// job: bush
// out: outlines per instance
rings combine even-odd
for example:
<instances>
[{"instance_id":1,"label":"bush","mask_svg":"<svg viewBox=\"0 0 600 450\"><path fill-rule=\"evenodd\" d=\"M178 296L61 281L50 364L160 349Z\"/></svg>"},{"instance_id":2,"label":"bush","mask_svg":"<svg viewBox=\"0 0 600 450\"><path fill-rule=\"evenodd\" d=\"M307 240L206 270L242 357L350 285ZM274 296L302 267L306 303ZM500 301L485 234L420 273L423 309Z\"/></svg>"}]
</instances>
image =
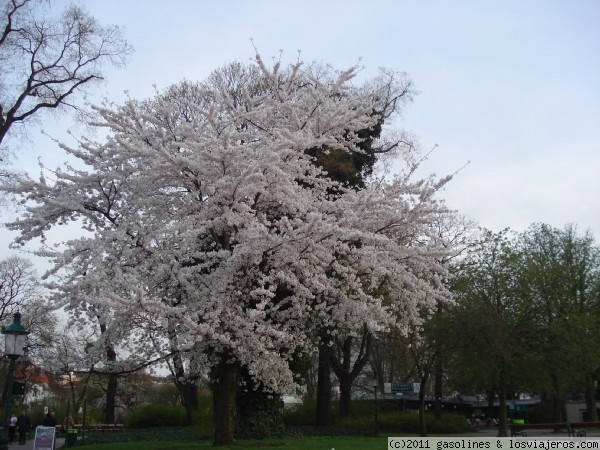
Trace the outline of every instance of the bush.
<instances>
[{"instance_id":1,"label":"bush","mask_svg":"<svg viewBox=\"0 0 600 450\"><path fill-rule=\"evenodd\" d=\"M464 415L452 413L446 413L442 415L440 422L432 420L427 422L428 431L433 433L442 434L449 434L464 433L470 431L470 427Z\"/></svg>"},{"instance_id":2,"label":"bush","mask_svg":"<svg viewBox=\"0 0 600 450\"><path fill-rule=\"evenodd\" d=\"M378 426L380 430L392 432L419 433L419 416L417 412L406 412L398 411L398 403L381 401L378 405ZM348 418L335 418L335 427L341 429L353 429L365 433L372 432L374 428L374 420L375 406L372 401L353 400L351 414ZM443 434L461 433L469 431L468 423L462 415L449 413L443 414L439 421L435 421L433 414L427 413L426 422L428 432ZM285 425L293 428L313 426L315 421L315 402L306 402L305 403L285 412L283 417ZM332 403L333 412L337 413L337 403Z\"/></svg>"},{"instance_id":3,"label":"bush","mask_svg":"<svg viewBox=\"0 0 600 450\"><path fill-rule=\"evenodd\" d=\"M401 412L384 412L378 415L378 428L383 431L408 433L415 434L419 434L419 417L418 413ZM426 426L428 432L440 434L452 434L465 432L469 430L469 427L465 417L457 414L444 414L439 421L435 421L433 414L426 414ZM366 432L374 429L374 416L372 410L369 416L350 417L338 420L337 425L344 427L353 428Z\"/></svg>"},{"instance_id":4,"label":"bush","mask_svg":"<svg viewBox=\"0 0 600 450\"><path fill-rule=\"evenodd\" d=\"M205 433L193 427L153 427L155 428L135 429L127 429L117 432L110 432L112 433L91 431L85 433L84 444L102 444L132 442L147 441L163 441L192 440L203 440L212 438L212 433ZM78 446L83 443L79 441Z\"/></svg>"},{"instance_id":5,"label":"bush","mask_svg":"<svg viewBox=\"0 0 600 450\"><path fill-rule=\"evenodd\" d=\"M283 415L283 421L285 425L298 426L310 426L315 425L316 415L316 400L310 400L303 403L304 404L299 404L289 409L285 409ZM332 414L334 421L337 413L337 403L332 402L331 406Z\"/></svg>"},{"instance_id":6,"label":"bush","mask_svg":"<svg viewBox=\"0 0 600 450\"><path fill-rule=\"evenodd\" d=\"M178 406L158 404L147 404L133 410L129 416L126 424L128 428L140 428L163 427L179 427L187 425L186 412L184 406Z\"/></svg>"}]
</instances>

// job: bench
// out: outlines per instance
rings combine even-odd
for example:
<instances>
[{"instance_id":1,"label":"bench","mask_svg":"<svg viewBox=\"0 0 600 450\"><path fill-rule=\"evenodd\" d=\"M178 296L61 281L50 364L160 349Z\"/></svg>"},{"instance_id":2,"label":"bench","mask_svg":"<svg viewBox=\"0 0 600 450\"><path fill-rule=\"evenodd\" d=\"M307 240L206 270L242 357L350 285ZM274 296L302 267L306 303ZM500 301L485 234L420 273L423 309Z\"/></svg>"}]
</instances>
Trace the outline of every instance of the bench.
<instances>
[{"instance_id":1,"label":"bench","mask_svg":"<svg viewBox=\"0 0 600 450\"><path fill-rule=\"evenodd\" d=\"M124 425L122 424L94 424L96 425L91 425L87 427L88 430L101 431L120 431L124 429Z\"/></svg>"},{"instance_id":2,"label":"bench","mask_svg":"<svg viewBox=\"0 0 600 450\"><path fill-rule=\"evenodd\" d=\"M571 424L567 422L565 425L566 426L569 437L585 437L587 434L585 430L577 428L574 428Z\"/></svg>"},{"instance_id":3,"label":"bench","mask_svg":"<svg viewBox=\"0 0 600 450\"><path fill-rule=\"evenodd\" d=\"M555 431L559 431L565 428L565 423L556 424L558 423L550 423L528 424L516 424L512 423L511 426L511 436L514 437L521 436L525 437L528 435L526 430L537 429L550 429Z\"/></svg>"},{"instance_id":4,"label":"bench","mask_svg":"<svg viewBox=\"0 0 600 450\"><path fill-rule=\"evenodd\" d=\"M600 422L566 422L562 423L513 424L511 426L511 436L516 437L521 436L525 437L528 435L526 430L531 430L535 429L542 430L552 430L556 432L566 430L570 438L571 437L581 437L586 436L587 432L581 428L600 428Z\"/></svg>"},{"instance_id":5,"label":"bench","mask_svg":"<svg viewBox=\"0 0 600 450\"><path fill-rule=\"evenodd\" d=\"M86 425L85 427L81 424L75 424L74 428L79 430L92 431L120 431L124 429L124 424L96 424Z\"/></svg>"},{"instance_id":6,"label":"bench","mask_svg":"<svg viewBox=\"0 0 600 450\"><path fill-rule=\"evenodd\" d=\"M585 430L580 430L583 428L600 428L600 422L569 422L570 426L577 431L581 431L585 432Z\"/></svg>"}]
</instances>

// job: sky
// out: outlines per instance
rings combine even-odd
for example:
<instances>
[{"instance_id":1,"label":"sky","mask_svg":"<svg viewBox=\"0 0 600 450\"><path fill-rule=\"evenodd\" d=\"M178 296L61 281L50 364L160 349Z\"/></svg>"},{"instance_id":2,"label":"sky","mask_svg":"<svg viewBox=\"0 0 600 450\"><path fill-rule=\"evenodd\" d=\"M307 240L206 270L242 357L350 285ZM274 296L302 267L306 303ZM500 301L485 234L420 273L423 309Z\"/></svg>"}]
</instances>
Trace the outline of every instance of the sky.
<instances>
[{"instance_id":1,"label":"sky","mask_svg":"<svg viewBox=\"0 0 600 450\"><path fill-rule=\"evenodd\" d=\"M143 99L183 79L202 81L214 70L234 61L250 62L257 48L264 59L277 58L293 63L299 55L306 62L318 61L342 70L359 62L366 67L359 75L369 79L380 66L407 73L420 93L395 125L416 135L424 151L435 148L421 170L443 176L461 169L441 194L450 207L494 232L507 227L522 232L532 223L543 222L559 228L575 223L580 232L589 231L600 241L600 175L600 2L593 0L420 1L398 0L343 1L205 0L86 0L81 2L100 23L120 25L134 51L125 69L106 69L106 81L97 88L92 100L104 97L117 103L124 102L126 90L132 98ZM32 138L33 144L22 149L18 165L36 173L37 158L54 168L65 158L55 143L38 133ZM47 133L58 138L73 124L67 115L46 119L42 125ZM6 254L11 233L3 232L0 241L0 255ZM54 9L62 10L68 1L53 0Z\"/></svg>"}]
</instances>

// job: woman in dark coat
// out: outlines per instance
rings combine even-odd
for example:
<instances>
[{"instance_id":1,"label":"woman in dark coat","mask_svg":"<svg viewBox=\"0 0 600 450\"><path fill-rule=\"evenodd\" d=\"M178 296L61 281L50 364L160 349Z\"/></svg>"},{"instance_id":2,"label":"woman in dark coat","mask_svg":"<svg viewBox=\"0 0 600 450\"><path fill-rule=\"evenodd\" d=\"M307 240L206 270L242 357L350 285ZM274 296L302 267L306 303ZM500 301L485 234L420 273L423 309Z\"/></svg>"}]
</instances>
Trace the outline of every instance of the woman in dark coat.
<instances>
[{"instance_id":1,"label":"woman in dark coat","mask_svg":"<svg viewBox=\"0 0 600 450\"><path fill-rule=\"evenodd\" d=\"M26 443L27 433L30 428L30 420L25 411L24 410L17 420L17 428L19 435L19 444L23 445Z\"/></svg>"}]
</instances>

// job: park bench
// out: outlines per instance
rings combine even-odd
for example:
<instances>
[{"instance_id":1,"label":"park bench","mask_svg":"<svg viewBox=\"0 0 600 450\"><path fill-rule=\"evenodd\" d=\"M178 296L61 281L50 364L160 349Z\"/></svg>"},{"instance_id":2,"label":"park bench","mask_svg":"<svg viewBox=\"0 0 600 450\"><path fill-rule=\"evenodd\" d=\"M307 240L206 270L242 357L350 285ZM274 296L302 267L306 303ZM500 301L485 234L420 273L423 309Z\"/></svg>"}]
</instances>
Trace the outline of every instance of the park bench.
<instances>
[{"instance_id":1,"label":"park bench","mask_svg":"<svg viewBox=\"0 0 600 450\"><path fill-rule=\"evenodd\" d=\"M124 425L122 424L93 424L95 425L90 425L86 426L86 430L101 431L120 431L124 429Z\"/></svg>"},{"instance_id":2,"label":"park bench","mask_svg":"<svg viewBox=\"0 0 600 450\"><path fill-rule=\"evenodd\" d=\"M552 430L558 432L567 429L565 423L531 423L527 424L521 423L512 423L511 426L511 437L524 437L528 436L527 430Z\"/></svg>"},{"instance_id":3,"label":"park bench","mask_svg":"<svg viewBox=\"0 0 600 450\"><path fill-rule=\"evenodd\" d=\"M600 422L570 422L570 426L575 430L577 431L581 431L585 432L585 430L580 430L583 428L600 428Z\"/></svg>"},{"instance_id":4,"label":"park bench","mask_svg":"<svg viewBox=\"0 0 600 450\"><path fill-rule=\"evenodd\" d=\"M565 424L569 437L585 437L586 435L587 434L585 430L578 428L574 428L571 424L567 422Z\"/></svg>"},{"instance_id":5,"label":"park bench","mask_svg":"<svg viewBox=\"0 0 600 450\"><path fill-rule=\"evenodd\" d=\"M92 431L120 431L124 429L124 424L86 424L85 428L82 424L75 424L75 428L79 430Z\"/></svg>"}]
</instances>

